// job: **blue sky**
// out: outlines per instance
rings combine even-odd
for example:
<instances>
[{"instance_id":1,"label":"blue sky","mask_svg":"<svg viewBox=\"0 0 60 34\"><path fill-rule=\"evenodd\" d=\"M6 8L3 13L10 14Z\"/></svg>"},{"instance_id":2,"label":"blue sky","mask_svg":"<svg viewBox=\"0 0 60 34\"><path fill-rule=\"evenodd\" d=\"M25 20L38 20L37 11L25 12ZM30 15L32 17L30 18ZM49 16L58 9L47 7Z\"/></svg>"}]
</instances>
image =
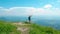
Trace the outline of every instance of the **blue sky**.
<instances>
[{"instance_id":1,"label":"blue sky","mask_svg":"<svg viewBox=\"0 0 60 34\"><path fill-rule=\"evenodd\" d=\"M60 0L0 0L0 6L3 7L7 8L14 7L36 7L37 8L42 7L47 4L51 4L55 7L60 7L59 3L60 5Z\"/></svg>"},{"instance_id":2,"label":"blue sky","mask_svg":"<svg viewBox=\"0 0 60 34\"><path fill-rule=\"evenodd\" d=\"M12 15L13 17L13 15L17 16L22 15L54 15L54 16L58 15L59 17L60 13L60 0L0 0L0 16L5 15Z\"/></svg>"}]
</instances>

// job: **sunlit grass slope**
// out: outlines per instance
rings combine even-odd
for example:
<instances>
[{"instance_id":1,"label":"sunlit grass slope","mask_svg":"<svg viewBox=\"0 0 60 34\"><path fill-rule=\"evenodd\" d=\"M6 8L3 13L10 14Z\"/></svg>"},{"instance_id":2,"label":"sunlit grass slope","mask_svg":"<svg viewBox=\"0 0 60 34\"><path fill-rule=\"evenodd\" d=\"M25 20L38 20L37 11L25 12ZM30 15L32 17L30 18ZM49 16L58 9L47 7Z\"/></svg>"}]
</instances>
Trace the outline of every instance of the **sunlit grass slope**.
<instances>
[{"instance_id":1,"label":"sunlit grass slope","mask_svg":"<svg viewBox=\"0 0 60 34\"><path fill-rule=\"evenodd\" d=\"M8 23L4 21L0 21L0 34L20 34L20 31L15 30L18 28L16 26L11 24L12 23Z\"/></svg>"},{"instance_id":2,"label":"sunlit grass slope","mask_svg":"<svg viewBox=\"0 0 60 34\"><path fill-rule=\"evenodd\" d=\"M25 25L23 26L19 24L20 25L13 25L13 23L2 21L0 21L0 34L21 34L21 31L19 31L18 32L17 27L22 28L22 27L25 28L29 28L29 34L60 34L60 31L55 29L51 27L43 26L32 23L27 23L29 22L22 23ZM27 31L26 30L26 32L27 32Z\"/></svg>"},{"instance_id":3,"label":"sunlit grass slope","mask_svg":"<svg viewBox=\"0 0 60 34\"><path fill-rule=\"evenodd\" d=\"M29 33L30 34L60 34L60 31L55 29L51 27L42 26L35 24L31 24L31 29Z\"/></svg>"}]
</instances>

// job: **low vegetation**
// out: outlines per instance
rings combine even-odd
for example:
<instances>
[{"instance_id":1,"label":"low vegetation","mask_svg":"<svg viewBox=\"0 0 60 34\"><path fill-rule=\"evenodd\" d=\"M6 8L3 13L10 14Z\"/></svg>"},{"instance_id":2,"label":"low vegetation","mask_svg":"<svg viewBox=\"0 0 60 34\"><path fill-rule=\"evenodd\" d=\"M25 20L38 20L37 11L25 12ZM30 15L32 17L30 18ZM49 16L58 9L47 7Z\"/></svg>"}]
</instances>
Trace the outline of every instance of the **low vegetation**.
<instances>
[{"instance_id":1,"label":"low vegetation","mask_svg":"<svg viewBox=\"0 0 60 34\"><path fill-rule=\"evenodd\" d=\"M60 31L57 30L50 27L42 26L36 24L32 24L31 27L29 34L60 34Z\"/></svg>"},{"instance_id":2,"label":"low vegetation","mask_svg":"<svg viewBox=\"0 0 60 34\"><path fill-rule=\"evenodd\" d=\"M51 27L41 26L36 24L30 23L29 26L27 25L21 27L26 27L29 28L30 26L29 33L30 34L60 34L60 31L55 29ZM22 34L20 33L22 32L17 30L17 26L16 25L12 25L12 23L3 21L0 21L0 34ZM24 24L28 24L28 21L27 23L25 22ZM18 26L20 27L22 26Z\"/></svg>"},{"instance_id":3,"label":"low vegetation","mask_svg":"<svg viewBox=\"0 0 60 34\"><path fill-rule=\"evenodd\" d=\"M8 23L4 21L0 21L0 34L20 34L20 31L15 30L17 29L18 28L10 23Z\"/></svg>"}]
</instances>

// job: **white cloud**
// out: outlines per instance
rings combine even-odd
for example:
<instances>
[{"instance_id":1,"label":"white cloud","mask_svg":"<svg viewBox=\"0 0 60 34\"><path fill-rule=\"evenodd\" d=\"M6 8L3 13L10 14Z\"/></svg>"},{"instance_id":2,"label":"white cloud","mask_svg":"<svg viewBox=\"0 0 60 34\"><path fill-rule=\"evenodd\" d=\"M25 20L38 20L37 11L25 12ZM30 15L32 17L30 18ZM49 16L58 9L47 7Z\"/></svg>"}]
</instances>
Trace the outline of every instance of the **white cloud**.
<instances>
[{"instance_id":1,"label":"white cloud","mask_svg":"<svg viewBox=\"0 0 60 34\"><path fill-rule=\"evenodd\" d=\"M14 7L7 9L10 10L6 13L9 15L13 15L11 14L16 15L32 15L34 13L35 9L36 8L30 7Z\"/></svg>"},{"instance_id":2,"label":"white cloud","mask_svg":"<svg viewBox=\"0 0 60 34\"><path fill-rule=\"evenodd\" d=\"M57 8L53 9L48 9L40 8L28 7L13 7L8 9L2 8L0 8L0 17L2 15L6 15L13 16L14 14L14 16L27 15L58 15L59 17L60 13L60 9ZM44 7L49 6L47 7L51 8L50 5L47 5Z\"/></svg>"},{"instance_id":3,"label":"white cloud","mask_svg":"<svg viewBox=\"0 0 60 34\"><path fill-rule=\"evenodd\" d=\"M36 13L36 8L32 7L13 7L8 9L2 8L0 10L0 14L3 15L1 14L6 15L18 15L16 16L21 15L32 15Z\"/></svg>"},{"instance_id":4,"label":"white cloud","mask_svg":"<svg viewBox=\"0 0 60 34\"><path fill-rule=\"evenodd\" d=\"M45 8L49 8L47 9L52 8L52 5L50 4L48 4L43 7Z\"/></svg>"}]
</instances>

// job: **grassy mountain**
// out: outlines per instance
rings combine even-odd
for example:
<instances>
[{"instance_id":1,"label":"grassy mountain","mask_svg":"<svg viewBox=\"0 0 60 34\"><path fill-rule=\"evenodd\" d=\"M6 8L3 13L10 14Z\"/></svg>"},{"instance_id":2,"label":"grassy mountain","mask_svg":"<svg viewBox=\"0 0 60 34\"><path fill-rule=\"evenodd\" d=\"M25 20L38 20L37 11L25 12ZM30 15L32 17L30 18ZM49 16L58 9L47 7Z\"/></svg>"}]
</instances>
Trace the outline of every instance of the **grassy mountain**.
<instances>
[{"instance_id":1,"label":"grassy mountain","mask_svg":"<svg viewBox=\"0 0 60 34\"><path fill-rule=\"evenodd\" d=\"M23 24L27 24L25 27L25 25L23 26L24 28L29 27L30 27L29 32L29 34L60 34L60 31L53 28L52 27L42 26L35 24L31 23L28 27L28 25L26 22ZM22 32L17 30L17 26L12 24L13 23L9 23L4 21L0 21L0 34L22 34L20 33ZM19 26L20 28L22 27L20 26Z\"/></svg>"},{"instance_id":2,"label":"grassy mountain","mask_svg":"<svg viewBox=\"0 0 60 34\"><path fill-rule=\"evenodd\" d=\"M32 24L31 27L30 34L60 34L60 31L57 30L50 27L43 26L35 25L37 24Z\"/></svg>"},{"instance_id":3,"label":"grassy mountain","mask_svg":"<svg viewBox=\"0 0 60 34\"><path fill-rule=\"evenodd\" d=\"M11 24L12 23L8 23L4 21L0 21L0 34L20 34L20 31L15 30L18 28L16 26Z\"/></svg>"}]
</instances>

